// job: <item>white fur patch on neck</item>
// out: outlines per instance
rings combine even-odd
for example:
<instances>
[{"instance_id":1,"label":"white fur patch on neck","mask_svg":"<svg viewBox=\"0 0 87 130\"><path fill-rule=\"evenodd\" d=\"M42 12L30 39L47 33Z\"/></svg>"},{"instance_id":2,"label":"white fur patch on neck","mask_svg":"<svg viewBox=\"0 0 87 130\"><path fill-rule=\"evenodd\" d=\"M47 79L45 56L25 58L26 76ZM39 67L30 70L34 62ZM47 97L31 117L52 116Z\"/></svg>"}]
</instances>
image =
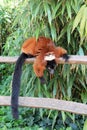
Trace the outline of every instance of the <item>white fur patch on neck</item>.
<instances>
[{"instance_id":1,"label":"white fur patch on neck","mask_svg":"<svg viewBox=\"0 0 87 130\"><path fill-rule=\"evenodd\" d=\"M48 54L50 55L46 55L44 58L44 60L49 61L51 61L55 59L55 55L53 54Z\"/></svg>"}]
</instances>

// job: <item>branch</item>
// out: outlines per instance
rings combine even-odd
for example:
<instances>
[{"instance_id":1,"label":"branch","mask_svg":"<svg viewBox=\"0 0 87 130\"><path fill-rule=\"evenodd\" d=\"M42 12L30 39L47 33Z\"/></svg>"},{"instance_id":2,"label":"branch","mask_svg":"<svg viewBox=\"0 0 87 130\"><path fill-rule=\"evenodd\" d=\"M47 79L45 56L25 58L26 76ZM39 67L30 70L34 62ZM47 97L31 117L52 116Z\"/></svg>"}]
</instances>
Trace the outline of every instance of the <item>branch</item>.
<instances>
[{"instance_id":1,"label":"branch","mask_svg":"<svg viewBox=\"0 0 87 130\"><path fill-rule=\"evenodd\" d=\"M42 98L26 97L19 97L19 106L25 107L40 108L45 108L49 109L58 110L69 112L77 114L87 115L87 106L86 104L78 103L70 101L58 100L59 99L47 98ZM0 96L0 106L8 106L12 105L10 103L11 97L9 96Z\"/></svg>"},{"instance_id":2,"label":"branch","mask_svg":"<svg viewBox=\"0 0 87 130\"><path fill-rule=\"evenodd\" d=\"M61 64L65 64L63 63L68 64L87 64L87 56L71 55L70 56L70 60L69 58L68 62L64 62L66 61L62 58L58 58L58 63ZM17 61L18 57L17 56L15 57L9 57L5 56L7 57L3 56L0 56L0 63L15 63ZM29 58L24 62L27 63L33 63L35 59L36 58Z\"/></svg>"},{"instance_id":3,"label":"branch","mask_svg":"<svg viewBox=\"0 0 87 130\"><path fill-rule=\"evenodd\" d=\"M13 57L7 56L0 56L0 63L16 63L16 62L18 58L18 56ZM28 58L26 61L26 63L32 63L33 62L35 58Z\"/></svg>"}]
</instances>

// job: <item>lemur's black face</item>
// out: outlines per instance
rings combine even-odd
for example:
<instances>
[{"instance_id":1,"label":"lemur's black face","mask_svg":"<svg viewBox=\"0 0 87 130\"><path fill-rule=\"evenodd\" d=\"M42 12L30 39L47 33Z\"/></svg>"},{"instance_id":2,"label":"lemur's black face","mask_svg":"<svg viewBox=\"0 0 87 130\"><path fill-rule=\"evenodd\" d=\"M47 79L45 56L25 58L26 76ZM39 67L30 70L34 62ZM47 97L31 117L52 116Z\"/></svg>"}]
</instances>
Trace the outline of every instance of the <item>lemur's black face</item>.
<instances>
[{"instance_id":1,"label":"lemur's black face","mask_svg":"<svg viewBox=\"0 0 87 130\"><path fill-rule=\"evenodd\" d=\"M48 71L50 74L54 74L54 71L56 67L56 63L55 58L56 60L55 54L53 52L50 52L46 53L46 54L44 58L45 61L47 61L47 63L46 67Z\"/></svg>"},{"instance_id":2,"label":"lemur's black face","mask_svg":"<svg viewBox=\"0 0 87 130\"><path fill-rule=\"evenodd\" d=\"M46 67L48 72L51 74L54 74L54 71L56 67L56 61L55 60L51 60L49 61L48 59ZM46 81L44 77L40 77L40 80L42 84L46 83Z\"/></svg>"},{"instance_id":3,"label":"lemur's black face","mask_svg":"<svg viewBox=\"0 0 87 130\"><path fill-rule=\"evenodd\" d=\"M50 60L52 61L47 61L47 66L46 67L48 71L50 74L54 74L54 71L56 67L56 61L54 60Z\"/></svg>"}]
</instances>

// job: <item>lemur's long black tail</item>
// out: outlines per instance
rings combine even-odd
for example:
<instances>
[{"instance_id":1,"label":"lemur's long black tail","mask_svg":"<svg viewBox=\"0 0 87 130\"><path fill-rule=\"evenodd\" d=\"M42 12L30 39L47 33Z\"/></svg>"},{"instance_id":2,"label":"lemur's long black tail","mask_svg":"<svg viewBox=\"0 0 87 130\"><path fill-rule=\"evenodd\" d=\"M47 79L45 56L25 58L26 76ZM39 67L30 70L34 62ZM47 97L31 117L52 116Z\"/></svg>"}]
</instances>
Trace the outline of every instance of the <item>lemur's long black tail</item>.
<instances>
[{"instance_id":1,"label":"lemur's long black tail","mask_svg":"<svg viewBox=\"0 0 87 130\"><path fill-rule=\"evenodd\" d=\"M19 115L18 110L18 99L20 88L20 84L21 80L20 82L21 78L22 70L22 66L25 61L25 59L30 57L30 58L33 56L29 55L28 55L24 53L22 53L19 57L16 63L16 64L13 77L12 86L12 90L11 103L12 114L14 119L18 119Z\"/></svg>"}]
</instances>

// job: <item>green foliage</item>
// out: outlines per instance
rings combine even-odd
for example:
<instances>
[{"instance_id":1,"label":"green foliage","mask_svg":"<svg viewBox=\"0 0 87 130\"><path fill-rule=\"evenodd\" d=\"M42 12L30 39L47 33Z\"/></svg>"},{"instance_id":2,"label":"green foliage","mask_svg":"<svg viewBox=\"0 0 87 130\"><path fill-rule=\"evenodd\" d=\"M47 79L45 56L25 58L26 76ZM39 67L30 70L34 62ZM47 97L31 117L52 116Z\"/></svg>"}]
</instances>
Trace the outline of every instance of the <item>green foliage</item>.
<instances>
[{"instance_id":1,"label":"green foliage","mask_svg":"<svg viewBox=\"0 0 87 130\"><path fill-rule=\"evenodd\" d=\"M86 55L87 45L87 1L78 0L54 0L56 1L50 0L27 0L29 1L23 0L4 0L4 6L0 5L0 55L10 56L14 56L19 55L21 49L21 45L25 39L33 36L37 37L42 35L49 37L54 41L56 45L64 47L68 52L70 54ZM87 75L87 65L59 65L55 71L55 75L51 78L47 72L44 74L47 81L47 85L41 85L39 79L37 79L34 73L31 65L24 65L23 70L21 84L21 91L19 95L24 96L47 97L52 98L69 100L87 103ZM26 130L28 125L28 129L38 129L42 130L45 129L49 130L50 129L69 130L73 129L74 130L82 130L83 126L84 125L84 130L85 130L86 126L86 121L84 122L85 118L81 116L74 115L69 113L62 112L59 115L59 112L50 110L42 109L37 110L35 109L30 109L24 108L26 109L20 108L20 119L17 121L12 120L10 108L9 110L7 107L2 107L0 110L0 127L4 130L14 128L20 129L19 127ZM11 94L11 87L12 77L14 69L14 65L6 64L0 64L0 95L7 95Z\"/></svg>"},{"instance_id":2,"label":"green foliage","mask_svg":"<svg viewBox=\"0 0 87 130\"><path fill-rule=\"evenodd\" d=\"M87 128L87 118L84 124L83 130L86 130Z\"/></svg>"},{"instance_id":3,"label":"green foliage","mask_svg":"<svg viewBox=\"0 0 87 130\"><path fill-rule=\"evenodd\" d=\"M34 114L32 111L33 110L28 108L26 109L20 108L21 113L20 118L19 120L13 120L11 114L10 108L8 107L0 107L0 129L5 130L11 129L16 130L14 129L21 130L19 129L25 130L29 128L30 129L34 129L39 130L37 129L47 130L51 130L49 129L56 130L63 130L67 129L76 130L82 130L84 124L84 128L86 128L86 118L82 119L82 116L76 115L76 116L66 113L66 120L65 118L63 123L62 118L62 117L60 112L58 112L52 111L53 116L55 117L53 121L53 119L51 115L49 118L47 113L46 111L43 118L40 118L40 114L38 110L36 110ZM74 117L72 118L72 120L70 116Z\"/></svg>"},{"instance_id":4,"label":"green foliage","mask_svg":"<svg viewBox=\"0 0 87 130\"><path fill-rule=\"evenodd\" d=\"M78 30L80 34L81 39L81 43L83 43L83 42L87 37L87 5L86 4L82 5L74 21L73 26L73 31L78 25L79 23L79 27Z\"/></svg>"}]
</instances>

